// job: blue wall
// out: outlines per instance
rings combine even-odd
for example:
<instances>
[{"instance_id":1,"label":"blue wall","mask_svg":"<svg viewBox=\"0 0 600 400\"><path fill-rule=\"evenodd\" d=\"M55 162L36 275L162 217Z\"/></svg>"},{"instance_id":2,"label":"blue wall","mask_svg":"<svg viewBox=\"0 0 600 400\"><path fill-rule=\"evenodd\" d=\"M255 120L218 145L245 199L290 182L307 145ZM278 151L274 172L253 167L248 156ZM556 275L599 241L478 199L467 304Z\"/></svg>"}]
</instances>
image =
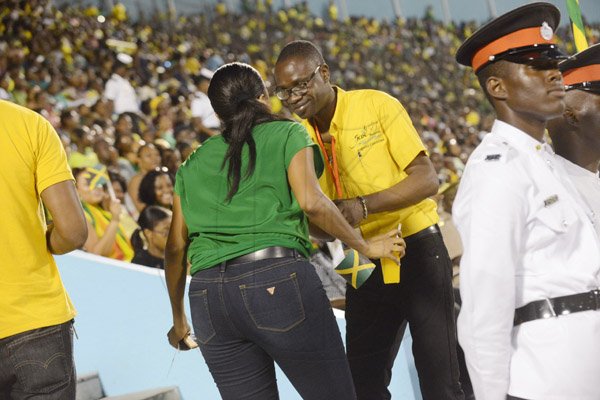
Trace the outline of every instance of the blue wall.
<instances>
[{"instance_id":1,"label":"blue wall","mask_svg":"<svg viewBox=\"0 0 600 400\"><path fill-rule=\"evenodd\" d=\"M107 395L114 396L158 387L179 386L185 400L216 400L220 397L199 351L178 352L168 345L166 334L172 323L167 290L162 271L111 260L78 251L56 258L63 281L78 311L75 327L79 338L75 340L75 358L78 375L98 371ZM411 341L407 334L396 361L390 390L395 398L409 400L421 400L411 352ZM286 400L301 400L281 371L277 370L281 399ZM345 324L343 319L338 318L340 329L344 333Z\"/></svg>"}]
</instances>

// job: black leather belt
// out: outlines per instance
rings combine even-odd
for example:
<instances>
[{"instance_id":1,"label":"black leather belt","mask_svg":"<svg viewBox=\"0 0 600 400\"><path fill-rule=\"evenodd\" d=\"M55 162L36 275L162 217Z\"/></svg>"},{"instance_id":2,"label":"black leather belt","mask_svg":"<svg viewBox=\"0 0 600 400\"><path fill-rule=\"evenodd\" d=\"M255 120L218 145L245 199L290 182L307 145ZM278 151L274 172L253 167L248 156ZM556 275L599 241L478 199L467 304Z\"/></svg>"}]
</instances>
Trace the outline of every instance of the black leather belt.
<instances>
[{"instance_id":1,"label":"black leather belt","mask_svg":"<svg viewBox=\"0 0 600 400\"><path fill-rule=\"evenodd\" d=\"M429 235L440 233L439 225L435 224L404 238L407 244L411 242L411 241L415 241L420 239Z\"/></svg>"},{"instance_id":2,"label":"black leather belt","mask_svg":"<svg viewBox=\"0 0 600 400\"><path fill-rule=\"evenodd\" d=\"M269 247L250 253L225 261L226 265L231 265L244 263L273 258L295 257L301 255L297 250L279 246L272 246L274 247Z\"/></svg>"},{"instance_id":3,"label":"black leather belt","mask_svg":"<svg viewBox=\"0 0 600 400\"><path fill-rule=\"evenodd\" d=\"M544 319L561 316L583 311L596 310L600 310L600 289L596 289L588 292L542 300L531 302L515 310L514 322L514 326L530 321L540 319Z\"/></svg>"}]
</instances>

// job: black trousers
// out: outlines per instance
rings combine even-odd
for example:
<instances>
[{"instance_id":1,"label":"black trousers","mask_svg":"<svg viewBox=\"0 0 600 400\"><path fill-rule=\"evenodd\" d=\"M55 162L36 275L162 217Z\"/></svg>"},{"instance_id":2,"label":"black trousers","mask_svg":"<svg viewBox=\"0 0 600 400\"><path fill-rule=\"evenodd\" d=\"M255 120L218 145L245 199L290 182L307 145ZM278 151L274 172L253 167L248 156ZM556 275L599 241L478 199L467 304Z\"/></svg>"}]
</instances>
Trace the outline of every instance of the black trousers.
<instances>
[{"instance_id":1,"label":"black trousers","mask_svg":"<svg viewBox=\"0 0 600 400\"><path fill-rule=\"evenodd\" d=\"M401 261L401 276L399 284L384 285L379 261L375 262L377 266L369 279L358 290L348 286L346 297L346 314L347 330L346 334L347 354L357 393L359 399L391 399L391 394L387 388L391 379L391 371L402 337L404 321L408 322L413 341L413 352L423 400L464 400L460 384L456 348L457 342L454 309L454 298L451 283L451 263L440 233L431 233L416 239L406 238L407 245L406 254Z\"/></svg>"}]
</instances>

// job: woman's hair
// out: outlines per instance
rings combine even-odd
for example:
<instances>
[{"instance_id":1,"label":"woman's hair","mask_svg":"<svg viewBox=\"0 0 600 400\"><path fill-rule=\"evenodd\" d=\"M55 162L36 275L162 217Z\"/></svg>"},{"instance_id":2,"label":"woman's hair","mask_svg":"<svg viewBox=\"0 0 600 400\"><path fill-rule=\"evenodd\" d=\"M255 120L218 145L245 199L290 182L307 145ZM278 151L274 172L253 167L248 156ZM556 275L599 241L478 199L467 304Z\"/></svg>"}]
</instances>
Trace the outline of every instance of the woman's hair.
<instances>
[{"instance_id":1,"label":"woman's hair","mask_svg":"<svg viewBox=\"0 0 600 400\"><path fill-rule=\"evenodd\" d=\"M154 148L158 150L156 145L152 143L144 143L139 147L137 151L137 155L140 156L143 150L147 148Z\"/></svg>"},{"instance_id":2,"label":"woman's hair","mask_svg":"<svg viewBox=\"0 0 600 400\"><path fill-rule=\"evenodd\" d=\"M256 146L251 134L254 126L266 122L281 120L286 120L273 114L266 105L259 101L259 97L266 93L265 85L258 71L246 64L235 62L219 67L211 79L207 93L213 108L223 123L224 128L222 134L228 146L221 168L228 164L227 176L229 185L229 191L225 201L229 201L237 192L241 178L242 150L246 143L249 147L250 160L244 176L246 178L252 175L254 171L256 158Z\"/></svg>"},{"instance_id":3,"label":"woman's hair","mask_svg":"<svg viewBox=\"0 0 600 400\"><path fill-rule=\"evenodd\" d=\"M184 160L185 162L184 155L188 150L191 154L192 149L192 145L186 142L177 142L175 147L180 153L182 160L181 159L182 163Z\"/></svg>"},{"instance_id":4,"label":"woman's hair","mask_svg":"<svg viewBox=\"0 0 600 400\"><path fill-rule=\"evenodd\" d=\"M173 180L167 169L164 167L160 167L148 172L143 178L140 183L138 194L139 200L146 204L147 206L156 205L158 204L155 189L155 183L158 177L164 175L168 176L173 183Z\"/></svg>"},{"instance_id":5,"label":"woman's hair","mask_svg":"<svg viewBox=\"0 0 600 400\"><path fill-rule=\"evenodd\" d=\"M121 187L124 194L128 193L127 192L127 184L126 180L121 173L118 172L113 170L108 169L108 174L111 182L117 182Z\"/></svg>"},{"instance_id":6,"label":"woman's hair","mask_svg":"<svg viewBox=\"0 0 600 400\"><path fill-rule=\"evenodd\" d=\"M84 169L86 168L76 167L74 168L72 168L72 173L75 180L77 180L77 177L86 170Z\"/></svg>"},{"instance_id":7,"label":"woman's hair","mask_svg":"<svg viewBox=\"0 0 600 400\"><path fill-rule=\"evenodd\" d=\"M134 231L131 238L131 243L133 248L136 252L144 248L144 241L142 237L144 228L145 229L153 230L157 224L171 216L171 211L159 206L148 206L143 209L138 218L138 222L139 228Z\"/></svg>"}]
</instances>

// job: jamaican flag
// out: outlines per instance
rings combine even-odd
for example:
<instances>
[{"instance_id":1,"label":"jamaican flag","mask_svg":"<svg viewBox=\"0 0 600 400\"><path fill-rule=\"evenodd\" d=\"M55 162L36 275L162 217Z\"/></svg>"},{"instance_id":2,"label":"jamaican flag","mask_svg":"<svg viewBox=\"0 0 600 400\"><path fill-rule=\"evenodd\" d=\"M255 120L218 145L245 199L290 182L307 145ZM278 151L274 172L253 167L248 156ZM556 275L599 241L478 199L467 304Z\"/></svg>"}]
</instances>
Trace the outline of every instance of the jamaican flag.
<instances>
[{"instance_id":1,"label":"jamaican flag","mask_svg":"<svg viewBox=\"0 0 600 400\"><path fill-rule=\"evenodd\" d=\"M108 174L107 169L104 165L98 164L93 167L86 167L83 176L87 181L90 189L93 189L97 187L102 187L108 184L110 181Z\"/></svg>"},{"instance_id":2,"label":"jamaican flag","mask_svg":"<svg viewBox=\"0 0 600 400\"><path fill-rule=\"evenodd\" d=\"M574 39L577 52L585 50L588 46L587 40L585 34L585 28L583 23L581 11L580 6L578 0L567 0L567 5L568 11L572 25Z\"/></svg>"},{"instance_id":3,"label":"jamaican flag","mask_svg":"<svg viewBox=\"0 0 600 400\"><path fill-rule=\"evenodd\" d=\"M344 278L355 288L359 288L368 278L374 270L375 265L371 260L357 252L356 250L352 249L346 250L344 259L335 267L335 271Z\"/></svg>"}]
</instances>

